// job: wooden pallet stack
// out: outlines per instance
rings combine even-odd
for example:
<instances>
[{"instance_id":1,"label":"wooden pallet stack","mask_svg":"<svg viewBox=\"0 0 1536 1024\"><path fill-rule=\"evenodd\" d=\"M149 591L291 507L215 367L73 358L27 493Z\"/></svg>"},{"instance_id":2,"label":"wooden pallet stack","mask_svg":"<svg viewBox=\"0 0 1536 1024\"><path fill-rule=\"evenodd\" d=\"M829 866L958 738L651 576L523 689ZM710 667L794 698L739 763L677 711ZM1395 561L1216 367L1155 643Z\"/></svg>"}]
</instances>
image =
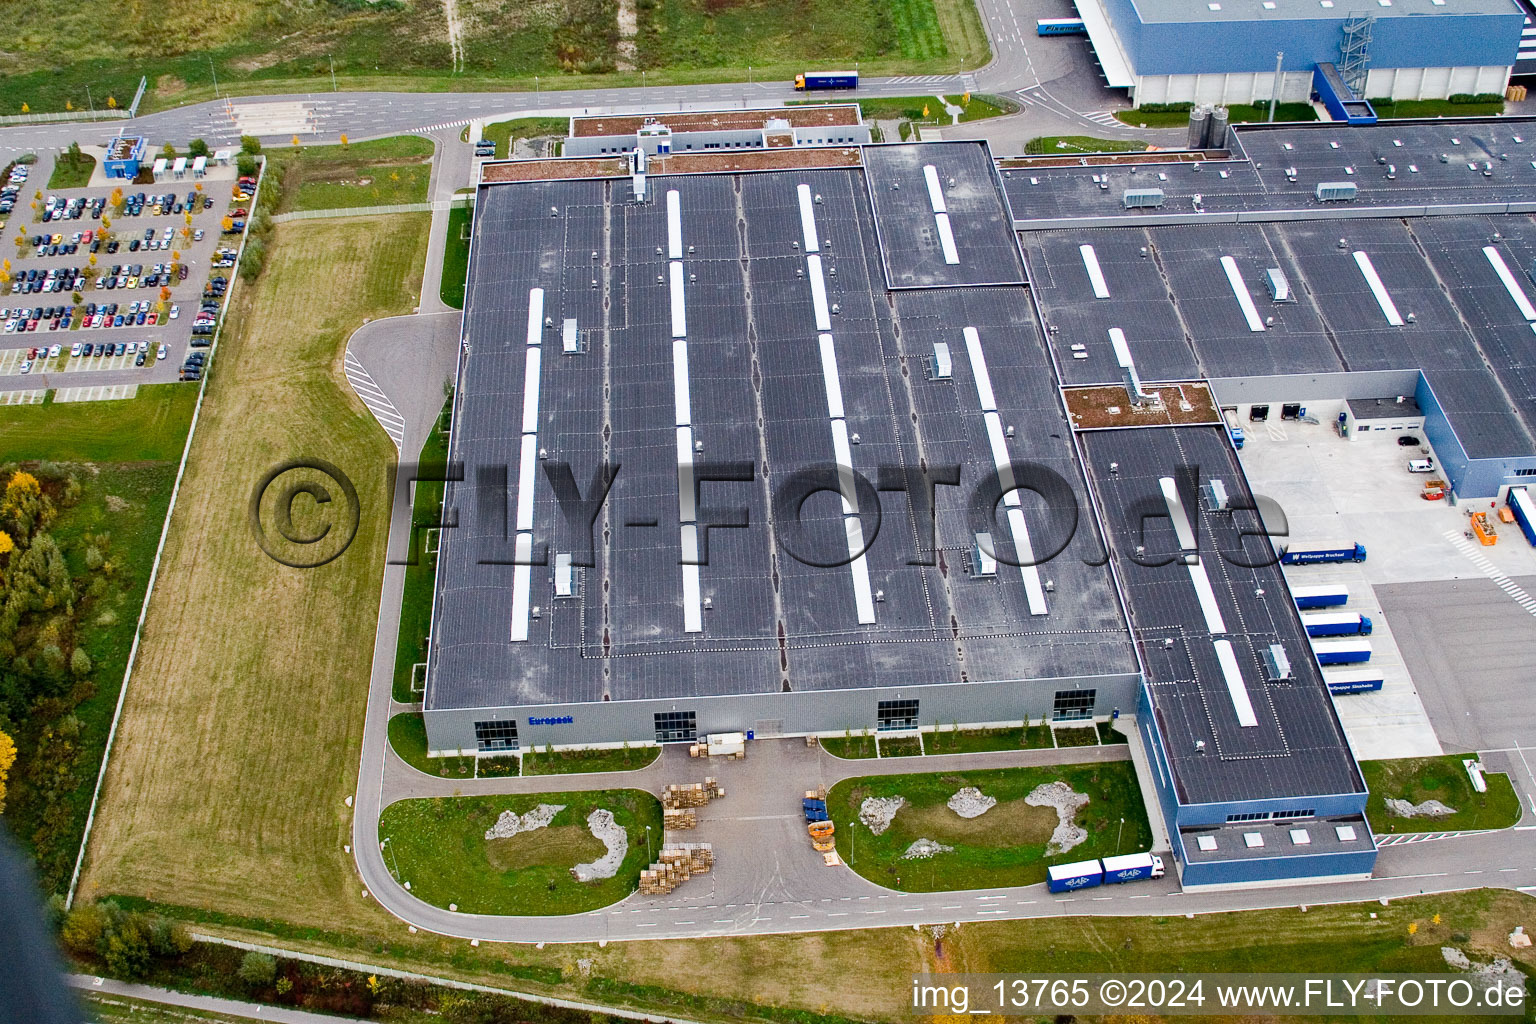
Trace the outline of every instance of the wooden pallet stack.
<instances>
[{"instance_id":1,"label":"wooden pallet stack","mask_svg":"<svg viewBox=\"0 0 1536 1024\"><path fill-rule=\"evenodd\" d=\"M724 789L718 786L717 779L707 776L703 783L683 784L670 784L662 793L663 808L672 809L696 808L706 805L710 800L724 796Z\"/></svg>"},{"instance_id":2,"label":"wooden pallet stack","mask_svg":"<svg viewBox=\"0 0 1536 1024\"><path fill-rule=\"evenodd\" d=\"M692 829L697 827L697 811L691 808L665 808L664 813L664 827L667 831Z\"/></svg>"},{"instance_id":3,"label":"wooden pallet stack","mask_svg":"<svg viewBox=\"0 0 1536 1024\"><path fill-rule=\"evenodd\" d=\"M659 860L641 873L639 891L645 895L661 895L669 893L682 883L688 881L695 875L706 874L712 869L714 857L711 845L706 843L696 844L680 844L665 848L661 851Z\"/></svg>"}]
</instances>

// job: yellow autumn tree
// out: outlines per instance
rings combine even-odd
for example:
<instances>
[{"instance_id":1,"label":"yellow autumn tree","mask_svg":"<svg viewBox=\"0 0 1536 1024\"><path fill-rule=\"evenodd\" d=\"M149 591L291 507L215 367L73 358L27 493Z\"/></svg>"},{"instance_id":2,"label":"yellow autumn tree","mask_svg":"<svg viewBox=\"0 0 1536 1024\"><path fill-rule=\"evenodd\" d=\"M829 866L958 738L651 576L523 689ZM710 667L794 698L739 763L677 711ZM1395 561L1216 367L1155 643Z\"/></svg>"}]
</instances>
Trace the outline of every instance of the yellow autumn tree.
<instances>
[{"instance_id":1,"label":"yellow autumn tree","mask_svg":"<svg viewBox=\"0 0 1536 1024\"><path fill-rule=\"evenodd\" d=\"M11 737L4 732L0 732L0 813L4 810L9 772L16 759L16 747Z\"/></svg>"},{"instance_id":2,"label":"yellow autumn tree","mask_svg":"<svg viewBox=\"0 0 1536 1024\"><path fill-rule=\"evenodd\" d=\"M0 555L4 555L14 550L14 542L8 533L0 529Z\"/></svg>"}]
</instances>

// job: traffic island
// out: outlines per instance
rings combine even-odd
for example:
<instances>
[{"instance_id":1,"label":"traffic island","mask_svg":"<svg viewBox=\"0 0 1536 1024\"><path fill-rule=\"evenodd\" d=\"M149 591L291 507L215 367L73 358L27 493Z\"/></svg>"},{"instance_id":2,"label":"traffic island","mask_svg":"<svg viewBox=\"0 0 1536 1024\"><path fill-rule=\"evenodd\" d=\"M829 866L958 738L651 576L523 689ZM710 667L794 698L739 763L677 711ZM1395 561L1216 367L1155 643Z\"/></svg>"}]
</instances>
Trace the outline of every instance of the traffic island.
<instances>
[{"instance_id":1,"label":"traffic island","mask_svg":"<svg viewBox=\"0 0 1536 1024\"><path fill-rule=\"evenodd\" d=\"M856 872L879 885L904 891L923 892L1027 885L1045 881L1047 866L1146 850L1152 840L1133 766L1128 761L1099 764L863 777L837 782L826 798L840 857Z\"/></svg>"},{"instance_id":2,"label":"traffic island","mask_svg":"<svg viewBox=\"0 0 1536 1024\"><path fill-rule=\"evenodd\" d=\"M623 899L637 888L641 872L649 862L647 827L654 853L663 843L661 806L653 796L630 788L587 792L559 792L510 796L415 799L392 803L380 816L379 835L384 861L394 878L420 899L438 907L473 914L536 916L576 914L604 907ZM590 881L577 881L577 868Z\"/></svg>"}]
</instances>

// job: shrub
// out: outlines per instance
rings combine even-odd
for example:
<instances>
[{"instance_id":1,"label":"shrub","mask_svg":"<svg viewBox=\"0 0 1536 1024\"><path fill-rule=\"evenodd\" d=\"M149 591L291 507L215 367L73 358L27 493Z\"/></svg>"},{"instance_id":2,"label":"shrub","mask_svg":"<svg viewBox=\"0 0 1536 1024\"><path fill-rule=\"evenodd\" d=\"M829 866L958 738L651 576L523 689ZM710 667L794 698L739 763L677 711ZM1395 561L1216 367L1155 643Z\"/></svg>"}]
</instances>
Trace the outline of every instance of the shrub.
<instances>
[{"instance_id":1,"label":"shrub","mask_svg":"<svg viewBox=\"0 0 1536 1024\"><path fill-rule=\"evenodd\" d=\"M254 987L264 987L273 983L276 975L276 959L268 954L253 951L245 954L237 972L241 980Z\"/></svg>"},{"instance_id":2,"label":"shrub","mask_svg":"<svg viewBox=\"0 0 1536 1024\"><path fill-rule=\"evenodd\" d=\"M194 157L204 156L205 158L209 153L209 146L205 140L198 138L191 141L188 147L189 154Z\"/></svg>"},{"instance_id":3,"label":"shrub","mask_svg":"<svg viewBox=\"0 0 1536 1024\"><path fill-rule=\"evenodd\" d=\"M257 169L257 162L255 157L246 152L242 152L237 158L237 170L240 176L255 176Z\"/></svg>"},{"instance_id":4,"label":"shrub","mask_svg":"<svg viewBox=\"0 0 1536 1024\"><path fill-rule=\"evenodd\" d=\"M101 940L107 928L107 914L100 905L93 903L77 903L65 916L59 937L65 948L77 954L89 956L97 954Z\"/></svg>"},{"instance_id":5,"label":"shrub","mask_svg":"<svg viewBox=\"0 0 1536 1024\"><path fill-rule=\"evenodd\" d=\"M253 155L258 154L262 151L261 143L258 137L246 135L242 135L240 140L242 154Z\"/></svg>"}]
</instances>

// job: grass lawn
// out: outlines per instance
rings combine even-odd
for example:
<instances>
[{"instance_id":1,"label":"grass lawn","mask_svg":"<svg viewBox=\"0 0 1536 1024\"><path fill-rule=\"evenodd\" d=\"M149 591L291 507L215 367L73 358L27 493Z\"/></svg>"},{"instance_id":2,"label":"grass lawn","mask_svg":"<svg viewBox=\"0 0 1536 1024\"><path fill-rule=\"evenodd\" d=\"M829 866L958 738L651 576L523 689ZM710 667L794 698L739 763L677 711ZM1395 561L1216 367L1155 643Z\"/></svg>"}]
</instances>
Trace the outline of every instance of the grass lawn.
<instances>
[{"instance_id":1,"label":"grass lawn","mask_svg":"<svg viewBox=\"0 0 1536 1024\"><path fill-rule=\"evenodd\" d=\"M969 102L964 102L964 94L945 96L950 104L964 107L960 118L962 122L981 120L1013 113L1018 110L1018 106L1012 102L1001 97L979 94L971 95Z\"/></svg>"},{"instance_id":2,"label":"grass lawn","mask_svg":"<svg viewBox=\"0 0 1536 1024\"><path fill-rule=\"evenodd\" d=\"M1367 813L1373 829L1379 832L1396 833L1504 828L1514 825L1521 817L1521 805L1507 774L1486 773L1487 793L1475 793L1461 760L1468 755L1457 754L1438 757L1369 761L1361 761L1361 769L1370 792ZM1456 814L1437 818L1425 817L1405 818L1390 814L1385 805L1386 798L1399 798L1417 804L1429 799L1435 799L1457 810Z\"/></svg>"},{"instance_id":3,"label":"grass lawn","mask_svg":"<svg viewBox=\"0 0 1536 1024\"><path fill-rule=\"evenodd\" d=\"M1085 153L1141 152L1148 148L1147 143L1137 140L1104 139L1088 136L1039 136L1028 141L1025 147L1025 153L1031 155L1045 155Z\"/></svg>"},{"instance_id":4,"label":"grass lawn","mask_svg":"<svg viewBox=\"0 0 1536 1024\"><path fill-rule=\"evenodd\" d=\"M922 742L919 736L903 736L899 737L879 737L879 757L893 757L920 756L923 752Z\"/></svg>"},{"instance_id":5,"label":"grass lawn","mask_svg":"<svg viewBox=\"0 0 1536 1024\"><path fill-rule=\"evenodd\" d=\"M1379 118L1466 117L1492 117L1503 113L1504 105L1502 101L1495 101L1476 103L1453 103L1448 100L1393 101L1389 99L1373 100L1369 101Z\"/></svg>"},{"instance_id":6,"label":"grass lawn","mask_svg":"<svg viewBox=\"0 0 1536 1024\"><path fill-rule=\"evenodd\" d=\"M907 891L936 891L1022 885L1044 881L1047 863L1062 863L1147 849L1151 833L1132 765L1125 761L1107 764L1008 769L855 778L836 783L828 796L840 854L858 873L879 884ZM1060 779L1091 799L1077 814L1076 821L1088 831L1088 840L1064 854L1047 857L1045 848L1059 819L1053 808L1028 806L1022 799L1037 786ZM907 802L885 832L877 836L861 823L849 828L843 823L856 821L864 798L902 795ZM949 798L963 786L975 786L999 803L978 818L962 819L945 805ZM928 860L901 860L908 847L921 837L955 847Z\"/></svg>"},{"instance_id":7,"label":"grass lawn","mask_svg":"<svg viewBox=\"0 0 1536 1024\"><path fill-rule=\"evenodd\" d=\"M643 768L655 761L662 751L658 745L612 749L572 750L549 752L529 751L522 756L524 775L548 775L552 774L629 771Z\"/></svg>"},{"instance_id":8,"label":"grass lawn","mask_svg":"<svg viewBox=\"0 0 1536 1024\"><path fill-rule=\"evenodd\" d=\"M440 284L440 299L451 308L460 309L464 306L470 245L469 229L470 223L470 210L466 207L452 207L448 212L446 241L444 246L443 267Z\"/></svg>"},{"instance_id":9,"label":"grass lawn","mask_svg":"<svg viewBox=\"0 0 1536 1024\"><path fill-rule=\"evenodd\" d=\"M828 753L834 756L851 759L873 758L877 756L875 738L869 735L857 735L841 737L822 738L819 743Z\"/></svg>"},{"instance_id":10,"label":"grass lawn","mask_svg":"<svg viewBox=\"0 0 1536 1024\"><path fill-rule=\"evenodd\" d=\"M495 153L498 158L507 158L511 156L511 144L513 140L553 135L564 136L568 129L569 118L545 118L531 117L493 123L485 126L481 137L494 141L496 145Z\"/></svg>"},{"instance_id":11,"label":"grass lawn","mask_svg":"<svg viewBox=\"0 0 1536 1024\"><path fill-rule=\"evenodd\" d=\"M81 501L61 514L50 532L67 552L80 550L86 535L104 535L103 553L121 567L107 589L82 608L80 643L94 663L90 688L72 711L80 724L77 755L62 768L56 758L45 762L60 768L57 776L35 779L32 766L44 764L38 757L39 729L50 722L37 718L15 732L19 758L11 779L5 817L14 835L35 858L45 893L64 890L71 874L160 533L196 397L196 388L170 384L142 387L134 400L0 407L0 463L41 459L76 464L83 487ZM82 578L87 569L73 556L70 572Z\"/></svg>"},{"instance_id":12,"label":"grass lawn","mask_svg":"<svg viewBox=\"0 0 1536 1024\"><path fill-rule=\"evenodd\" d=\"M253 287L238 286L221 340L220 373L211 380L167 545L97 818L80 893L172 898L182 904L311 927L381 929L387 916L361 896L350 855L351 812L343 800L354 791L386 539L386 465L396 457L392 444L344 382L341 357L346 338L363 320L408 312L417 302L430 219L426 213L385 219L298 222L274 227L266 269ZM245 508L254 483L277 461L303 456L321 456L349 475L358 490L361 511L357 536L344 554L320 568L294 570L262 556L245 524Z\"/></svg>"},{"instance_id":13,"label":"grass lawn","mask_svg":"<svg viewBox=\"0 0 1536 1024\"><path fill-rule=\"evenodd\" d=\"M427 638L430 625L437 554L425 551L426 531L417 528L412 539L414 562L406 567L393 680L393 697L399 703L414 703L422 700L422 694L412 690L414 665L425 662ZM418 479L415 488L412 517L417 527L426 527L440 521L444 482ZM449 406L446 402L437 425L425 441L417 461L424 475L444 476L442 469L446 462L448 437L444 429Z\"/></svg>"},{"instance_id":14,"label":"grass lawn","mask_svg":"<svg viewBox=\"0 0 1536 1024\"><path fill-rule=\"evenodd\" d=\"M1094 726L1067 726L1054 729L1056 747L1096 746L1101 742L1098 731Z\"/></svg>"},{"instance_id":15,"label":"grass lawn","mask_svg":"<svg viewBox=\"0 0 1536 1024\"><path fill-rule=\"evenodd\" d=\"M969 753L986 751L1048 748L1053 746L1050 727L1042 725L1026 727L958 730L945 730L924 734L924 750L928 754Z\"/></svg>"},{"instance_id":16,"label":"grass lawn","mask_svg":"<svg viewBox=\"0 0 1536 1024\"><path fill-rule=\"evenodd\" d=\"M1189 107L1181 110L1156 110L1136 109L1117 111L1114 116L1121 122L1134 127L1161 128L1186 126L1189 120ZM1259 123L1268 122L1268 103L1256 104L1231 104L1227 106L1230 123ZM1275 122L1316 121L1319 117L1310 103L1289 102L1277 104Z\"/></svg>"},{"instance_id":17,"label":"grass lawn","mask_svg":"<svg viewBox=\"0 0 1536 1024\"><path fill-rule=\"evenodd\" d=\"M1096 725L1100 744L1121 744L1129 742L1126 734L1115 729L1113 722L1101 722Z\"/></svg>"},{"instance_id":18,"label":"grass lawn","mask_svg":"<svg viewBox=\"0 0 1536 1024\"><path fill-rule=\"evenodd\" d=\"M388 735L391 748L412 767L429 775L451 778L471 778L475 776L475 757L428 758L427 738L423 718L419 712L408 712L393 715L388 722ZM516 771L500 773L516 775ZM508 758L515 765L517 759Z\"/></svg>"},{"instance_id":19,"label":"grass lawn","mask_svg":"<svg viewBox=\"0 0 1536 1024\"><path fill-rule=\"evenodd\" d=\"M61 153L56 162L46 187L50 190L80 188L86 187L97 161L92 155L81 153L77 159L72 159L68 153Z\"/></svg>"},{"instance_id":20,"label":"grass lawn","mask_svg":"<svg viewBox=\"0 0 1536 1024\"><path fill-rule=\"evenodd\" d=\"M218 1024L244 1024L249 1018L195 1010L184 1007L153 1003L125 997L84 994L82 1001L89 1010L92 1019L100 1024L116 1024L121 1021L136 1024L198 1024L203 1021Z\"/></svg>"},{"instance_id":21,"label":"grass lawn","mask_svg":"<svg viewBox=\"0 0 1536 1024\"><path fill-rule=\"evenodd\" d=\"M301 146L297 152L290 146L271 146L264 151L270 163L268 171L277 175L283 186L283 196L277 212L313 209L337 209L422 202L428 198L433 142L420 136L402 135L346 145Z\"/></svg>"},{"instance_id":22,"label":"grass lawn","mask_svg":"<svg viewBox=\"0 0 1536 1024\"><path fill-rule=\"evenodd\" d=\"M645 830L649 826L658 851L663 836L661 806L654 796L637 790L616 790L507 796L423 799L394 802L383 811L379 827L380 842L389 841L385 856L400 882L410 881L414 895L441 908L455 902L461 912L512 915L551 915L581 913L615 903L637 888L640 871L649 864ZM605 845L590 833L586 819L593 809L608 809L628 834L629 849L615 877L587 883L577 882L569 870L576 864L595 860L605 853ZM539 804L565 805L546 828L489 842L483 837L504 810L526 813Z\"/></svg>"}]
</instances>

